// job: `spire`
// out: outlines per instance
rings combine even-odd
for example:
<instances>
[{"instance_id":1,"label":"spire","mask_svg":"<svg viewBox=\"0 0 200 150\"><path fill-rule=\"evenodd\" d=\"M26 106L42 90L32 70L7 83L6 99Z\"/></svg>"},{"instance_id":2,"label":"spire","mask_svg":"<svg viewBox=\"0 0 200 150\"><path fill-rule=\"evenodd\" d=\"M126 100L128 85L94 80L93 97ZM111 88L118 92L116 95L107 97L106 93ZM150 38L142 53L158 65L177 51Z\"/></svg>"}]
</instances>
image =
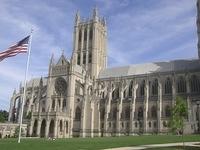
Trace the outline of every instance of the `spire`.
<instances>
[{"instance_id":1,"label":"spire","mask_svg":"<svg viewBox=\"0 0 200 150\"><path fill-rule=\"evenodd\" d=\"M16 89L14 89L13 94L14 96L16 93Z\"/></svg>"},{"instance_id":2,"label":"spire","mask_svg":"<svg viewBox=\"0 0 200 150\"><path fill-rule=\"evenodd\" d=\"M49 75L51 75L52 69L53 64L54 66L54 55L53 52L50 59L49 68Z\"/></svg>"},{"instance_id":3,"label":"spire","mask_svg":"<svg viewBox=\"0 0 200 150\"><path fill-rule=\"evenodd\" d=\"M42 86L43 88L43 78L41 76L40 81L39 85L41 89Z\"/></svg>"},{"instance_id":4,"label":"spire","mask_svg":"<svg viewBox=\"0 0 200 150\"><path fill-rule=\"evenodd\" d=\"M103 16L102 23L105 27L106 23L106 20Z\"/></svg>"},{"instance_id":5,"label":"spire","mask_svg":"<svg viewBox=\"0 0 200 150\"><path fill-rule=\"evenodd\" d=\"M96 22L98 19L98 10L96 5L95 8L93 10L93 18Z\"/></svg>"},{"instance_id":6,"label":"spire","mask_svg":"<svg viewBox=\"0 0 200 150\"><path fill-rule=\"evenodd\" d=\"M19 88L19 92L22 93L23 91L22 86L22 82L20 82Z\"/></svg>"},{"instance_id":7,"label":"spire","mask_svg":"<svg viewBox=\"0 0 200 150\"><path fill-rule=\"evenodd\" d=\"M80 21L80 12L78 10L75 17L75 25L79 25L78 24Z\"/></svg>"},{"instance_id":8,"label":"spire","mask_svg":"<svg viewBox=\"0 0 200 150\"><path fill-rule=\"evenodd\" d=\"M54 54L52 53L50 60L50 65L54 64Z\"/></svg>"}]
</instances>

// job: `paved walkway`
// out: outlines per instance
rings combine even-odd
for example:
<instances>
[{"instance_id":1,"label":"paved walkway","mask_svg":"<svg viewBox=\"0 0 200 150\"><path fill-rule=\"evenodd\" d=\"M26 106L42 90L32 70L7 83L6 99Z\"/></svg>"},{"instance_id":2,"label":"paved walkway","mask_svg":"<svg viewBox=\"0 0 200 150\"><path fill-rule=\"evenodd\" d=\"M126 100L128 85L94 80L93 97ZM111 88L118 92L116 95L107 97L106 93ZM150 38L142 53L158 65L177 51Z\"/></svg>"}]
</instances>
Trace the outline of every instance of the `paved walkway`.
<instances>
[{"instance_id":1,"label":"paved walkway","mask_svg":"<svg viewBox=\"0 0 200 150\"><path fill-rule=\"evenodd\" d=\"M164 147L178 146L182 146L183 144L184 143L168 143L166 144L159 144L145 145L140 146L126 147L115 148L107 149L105 150L143 150L149 148ZM184 142L185 147L186 146L192 146L199 147L200 149L200 145L196 145L196 144L200 144L200 142Z\"/></svg>"}]
</instances>

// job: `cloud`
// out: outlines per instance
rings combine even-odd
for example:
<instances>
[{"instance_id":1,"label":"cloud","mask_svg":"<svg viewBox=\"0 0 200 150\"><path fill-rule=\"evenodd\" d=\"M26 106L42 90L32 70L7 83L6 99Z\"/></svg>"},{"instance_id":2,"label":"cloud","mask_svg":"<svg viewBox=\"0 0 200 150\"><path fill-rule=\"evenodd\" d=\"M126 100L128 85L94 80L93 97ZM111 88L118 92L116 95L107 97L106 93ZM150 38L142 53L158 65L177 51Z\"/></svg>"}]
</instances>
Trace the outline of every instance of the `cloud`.
<instances>
[{"instance_id":1,"label":"cloud","mask_svg":"<svg viewBox=\"0 0 200 150\"><path fill-rule=\"evenodd\" d=\"M174 40L178 43L173 43L173 45L178 46L178 45L187 42L191 42L191 40L187 40L185 39L181 42L177 40L177 37L185 38L189 35L190 39L192 36L194 46L192 52L186 57L193 57L197 50L194 41L196 35L195 6L195 0L193 4L189 1L184 0L180 4L180 1L159 1L153 6L138 10L138 8L130 10L128 8L121 12L114 14L110 16L110 26L111 30L109 30L109 57L116 63L111 63L111 66L126 65L132 63L140 63L148 61L153 61L158 60L154 56L156 53L156 56L164 54L169 57L162 57L165 59L172 59L172 57L168 56L167 52L173 51L173 49L177 47L172 48L167 45L172 43ZM151 57L144 60L143 58L147 56ZM177 58L182 57L180 54ZM182 53L184 56L184 51Z\"/></svg>"},{"instance_id":2,"label":"cloud","mask_svg":"<svg viewBox=\"0 0 200 150\"><path fill-rule=\"evenodd\" d=\"M31 28L34 28L30 66L29 71L29 75L28 79L35 77L46 76L48 72L48 65L51 54L54 53L55 57L58 58L63 50L67 51L68 56L70 56L72 44L71 46L72 40L71 36L72 34L72 27L73 22L71 21L73 17L72 14L73 5L69 2L66 4L68 9L65 14L59 7L54 6L50 3L30 1L24 2L22 6L18 0L12 1L6 1L2 0L4 1L0 1L0 17L1 29L0 46L2 50L5 49L15 42L21 39L29 33ZM14 88L17 88L20 82L24 80L24 74L25 72L27 55L25 54L21 55L21 54L15 57L7 59L1 62L0 67L1 84L0 88L1 102L4 106L7 101L7 109L9 104L9 99ZM67 15L71 16L70 21L63 20ZM0 105L0 110L6 107ZM69 25L71 28L68 28Z\"/></svg>"}]
</instances>

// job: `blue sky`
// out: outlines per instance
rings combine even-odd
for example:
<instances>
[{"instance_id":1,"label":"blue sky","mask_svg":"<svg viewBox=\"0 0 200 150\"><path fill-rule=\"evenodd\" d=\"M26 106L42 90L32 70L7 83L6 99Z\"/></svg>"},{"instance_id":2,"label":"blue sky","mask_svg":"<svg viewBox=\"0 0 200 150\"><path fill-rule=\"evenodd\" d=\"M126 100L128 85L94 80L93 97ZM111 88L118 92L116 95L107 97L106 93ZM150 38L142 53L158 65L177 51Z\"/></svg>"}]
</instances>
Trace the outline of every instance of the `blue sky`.
<instances>
[{"instance_id":1,"label":"blue sky","mask_svg":"<svg viewBox=\"0 0 200 150\"><path fill-rule=\"evenodd\" d=\"M184 59L197 58L197 46L196 23L196 0L109 0L28 0L24 1L16 0L0 0L0 51L4 50L12 44L29 34L31 27L33 27L34 31L32 43L32 51L30 67L29 78L47 76L49 59L53 52L57 59L64 49L65 55L70 58L72 51L72 40L75 11L79 10L82 17L87 18L91 15L92 9L97 6L101 16L105 16L107 22L108 36L108 65L109 67L150 62L164 61L176 59ZM10 98L14 89L18 89L20 83L24 78L26 58L26 54L22 54L12 58L6 59L0 63L0 109L8 109Z\"/></svg>"}]
</instances>

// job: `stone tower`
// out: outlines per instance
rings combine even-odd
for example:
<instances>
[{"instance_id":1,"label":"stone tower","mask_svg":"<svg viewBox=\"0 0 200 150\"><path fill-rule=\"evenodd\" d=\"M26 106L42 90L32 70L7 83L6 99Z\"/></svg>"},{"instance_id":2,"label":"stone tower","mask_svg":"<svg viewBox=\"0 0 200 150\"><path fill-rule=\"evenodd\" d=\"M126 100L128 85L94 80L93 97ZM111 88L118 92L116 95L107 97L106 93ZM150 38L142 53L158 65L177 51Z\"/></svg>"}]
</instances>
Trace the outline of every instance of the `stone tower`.
<instances>
[{"instance_id":1,"label":"stone tower","mask_svg":"<svg viewBox=\"0 0 200 150\"><path fill-rule=\"evenodd\" d=\"M97 8L95 8L92 15L90 19L81 19L78 11L75 18L74 35L74 45L73 50L72 61L73 65L78 65L83 67L93 79L94 76L96 78L101 70L106 68L107 63L106 52L106 38L107 34L106 27L106 23L104 18L100 18L98 14Z\"/></svg>"},{"instance_id":2,"label":"stone tower","mask_svg":"<svg viewBox=\"0 0 200 150\"><path fill-rule=\"evenodd\" d=\"M197 27L198 41L198 56L200 59L200 0L197 0Z\"/></svg>"}]
</instances>

